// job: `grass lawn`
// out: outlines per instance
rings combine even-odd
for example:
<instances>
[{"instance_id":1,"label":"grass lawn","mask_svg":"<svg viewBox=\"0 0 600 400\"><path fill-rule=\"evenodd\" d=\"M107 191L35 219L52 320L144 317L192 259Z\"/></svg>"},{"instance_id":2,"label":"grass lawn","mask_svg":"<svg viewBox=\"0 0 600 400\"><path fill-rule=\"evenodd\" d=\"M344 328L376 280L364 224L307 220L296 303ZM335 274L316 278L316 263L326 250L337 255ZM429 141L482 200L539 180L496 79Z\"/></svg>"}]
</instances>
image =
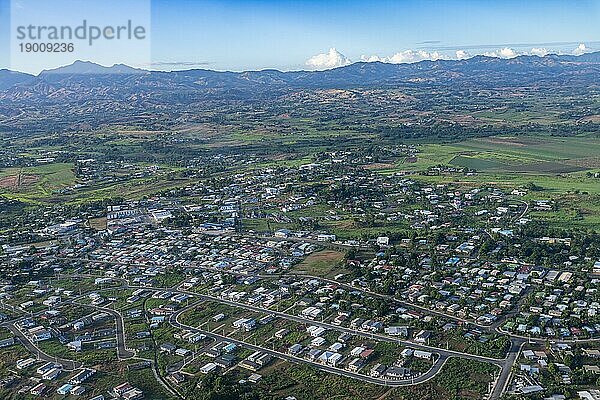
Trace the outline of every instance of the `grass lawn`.
<instances>
[{"instance_id":1,"label":"grass lawn","mask_svg":"<svg viewBox=\"0 0 600 400\"><path fill-rule=\"evenodd\" d=\"M346 273L347 271L343 270L340 265L343 259L345 254L339 251L331 250L323 250L311 254L303 261L294 267L294 271L303 272L309 275L328 277L332 277L340 273Z\"/></svg>"}]
</instances>

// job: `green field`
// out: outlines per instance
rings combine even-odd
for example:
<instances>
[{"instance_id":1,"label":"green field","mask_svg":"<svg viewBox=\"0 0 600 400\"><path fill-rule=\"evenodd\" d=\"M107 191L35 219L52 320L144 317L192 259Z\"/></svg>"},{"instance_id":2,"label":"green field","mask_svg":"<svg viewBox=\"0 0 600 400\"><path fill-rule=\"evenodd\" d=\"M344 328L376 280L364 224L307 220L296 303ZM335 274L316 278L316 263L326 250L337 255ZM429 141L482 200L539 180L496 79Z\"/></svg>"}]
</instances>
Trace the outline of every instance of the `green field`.
<instances>
[{"instance_id":1,"label":"green field","mask_svg":"<svg viewBox=\"0 0 600 400\"><path fill-rule=\"evenodd\" d=\"M407 172L416 180L433 184L439 183L452 184L475 188L487 184L505 189L523 188L535 183L539 190L529 192L522 200L553 199L561 206L557 212L531 213L535 217L563 227L583 227L600 228L600 179L593 176L600 171L600 138L595 136L556 137L550 136L536 136L480 138L454 143L444 144L438 143L421 145L415 162L399 162L395 168L377 171L386 174L402 171ZM449 173L426 175L422 173L428 169L439 165L451 167L465 167L476 171L476 174Z\"/></svg>"},{"instance_id":2,"label":"green field","mask_svg":"<svg viewBox=\"0 0 600 400\"><path fill-rule=\"evenodd\" d=\"M16 168L0 169L0 194L8 198L20 200L27 202L34 202L40 199L52 196L56 191L75 184L75 177L73 171L73 165L69 163L56 163L18 169Z\"/></svg>"},{"instance_id":3,"label":"green field","mask_svg":"<svg viewBox=\"0 0 600 400\"><path fill-rule=\"evenodd\" d=\"M294 267L294 270L305 273L309 275L318 276L331 277L343 271L340 269L340 265L344 257L344 253L332 250L321 250L323 251L316 252L310 255L301 263Z\"/></svg>"},{"instance_id":4,"label":"green field","mask_svg":"<svg viewBox=\"0 0 600 400\"><path fill-rule=\"evenodd\" d=\"M450 144L423 144L415 162L401 162L393 169L379 170L380 173L393 173L401 171L411 172L416 179L433 183L454 183L475 186L485 183L507 188L513 188L526 185L532 182L544 189L535 197L544 198L558 194L584 192L591 195L600 194L600 180L587 174L600 172L600 137L554 137L528 136L519 138L505 137L496 137L476 139ZM478 172L472 175L444 174L433 176L424 176L421 172L439 165L473 168Z\"/></svg>"},{"instance_id":5,"label":"green field","mask_svg":"<svg viewBox=\"0 0 600 400\"><path fill-rule=\"evenodd\" d=\"M397 169L413 171L419 170L441 164L468 167L482 171L534 173L567 173L584 170L600 170L600 138L588 136L571 137L533 136L523 137L492 137L473 139L461 142L449 144L425 144L421 146L421 152L418 156L416 162L399 164Z\"/></svg>"},{"instance_id":6,"label":"green field","mask_svg":"<svg viewBox=\"0 0 600 400\"><path fill-rule=\"evenodd\" d=\"M137 199L160 192L187 185L191 180L180 178L174 178L169 175L180 170L174 167L165 167L159 175L143 178L133 178L114 183L104 183L88 185L76 189L72 187L78 182L73 170L74 166L70 163L55 163L32 167L20 168L10 168L0 169L0 196L10 199L22 201L26 203L39 203L60 201L64 203L84 203L119 196L126 198ZM61 189L71 188L61 193Z\"/></svg>"},{"instance_id":7,"label":"green field","mask_svg":"<svg viewBox=\"0 0 600 400\"><path fill-rule=\"evenodd\" d=\"M542 135L524 135L520 136L494 136L449 143L419 143L416 157L402 158L393 163L386 163L385 169L376 169L378 173L387 174L403 172L422 182L452 184L475 188L486 184L510 190L535 184L538 190L530 192L523 200L551 199L562 205L559 211L536 216L559 225L600 227L599 207L600 179L593 176L600 171L600 138L596 134L565 137ZM0 196L33 204L60 202L77 204L114 197L137 199L193 184L196 180L182 175L183 168L162 163L160 173L149 177L128 179L116 182L96 183L74 189L77 180L73 172L73 163L54 163L32 167L0 169ZM340 143L328 142L328 138L338 137L343 131L317 131L309 122L292 119L289 126L298 126L303 133L296 135L281 133L275 136L279 139L263 162L239 167L244 169L280 166L294 167L312 160L310 155L324 146L340 147ZM363 233L384 234L407 228L398 224L370 226L357 226L351 219L325 223L331 232L342 238L355 238ZM288 226L263 219L243 221L246 230L267 231ZM110 143L134 152L142 134ZM243 133L263 148L268 138L274 134L260 131ZM467 168L477 173L465 174L460 172L426 173L430 169L439 166ZM323 214L320 208L294 212L294 216ZM349 149L358 146L355 135L350 135L343 144ZM242 133L235 131L221 136L215 144ZM284 150L292 143L296 143L292 152Z\"/></svg>"}]
</instances>

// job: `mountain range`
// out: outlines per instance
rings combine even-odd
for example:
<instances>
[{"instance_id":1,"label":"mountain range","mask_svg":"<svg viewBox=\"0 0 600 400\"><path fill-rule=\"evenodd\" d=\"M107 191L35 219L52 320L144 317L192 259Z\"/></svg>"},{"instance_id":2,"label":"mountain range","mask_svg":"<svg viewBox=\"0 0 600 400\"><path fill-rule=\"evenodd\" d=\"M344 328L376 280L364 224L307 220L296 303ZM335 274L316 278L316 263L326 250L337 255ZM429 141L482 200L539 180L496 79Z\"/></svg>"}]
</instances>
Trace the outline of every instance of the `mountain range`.
<instances>
[{"instance_id":1,"label":"mountain range","mask_svg":"<svg viewBox=\"0 0 600 400\"><path fill-rule=\"evenodd\" d=\"M393 85L405 83L419 83L450 84L468 80L471 84L488 86L541 83L567 79L585 80L600 72L600 51L577 56L565 55L523 56L507 59L479 56L464 60L449 60L423 61L415 63L395 64L376 62L359 62L346 66L323 71L297 71L283 72L276 70L269 70L238 72L223 72L201 69L167 72L136 69L122 64L106 67L91 62L77 61L70 65L51 70L45 70L36 76L7 70L0 70L0 98L5 99L34 96L49 97L58 90L67 95L70 89L109 87L119 84L112 90L119 91L137 88L142 91L165 88L203 91L208 89L249 90L253 93L288 88L318 88Z\"/></svg>"},{"instance_id":2,"label":"mountain range","mask_svg":"<svg viewBox=\"0 0 600 400\"><path fill-rule=\"evenodd\" d=\"M337 89L385 90L409 88L430 89L440 88L456 90L495 91L511 88L529 88L549 90L571 88L577 92L598 88L600 80L600 51L577 56L563 55L523 56L507 59L479 56L463 60L424 61L408 64L393 64L377 62L360 62L326 71L289 71L267 70L239 72L223 72L201 69L168 72L137 69L122 64L106 67L82 60L57 69L43 71L37 76L6 70L0 70L0 129L16 129L23 126L16 117L42 115L47 119L58 118L68 109L89 122L101 114L108 120L112 117L137 113L187 109L201 102L243 102L268 101L302 91Z\"/></svg>"}]
</instances>

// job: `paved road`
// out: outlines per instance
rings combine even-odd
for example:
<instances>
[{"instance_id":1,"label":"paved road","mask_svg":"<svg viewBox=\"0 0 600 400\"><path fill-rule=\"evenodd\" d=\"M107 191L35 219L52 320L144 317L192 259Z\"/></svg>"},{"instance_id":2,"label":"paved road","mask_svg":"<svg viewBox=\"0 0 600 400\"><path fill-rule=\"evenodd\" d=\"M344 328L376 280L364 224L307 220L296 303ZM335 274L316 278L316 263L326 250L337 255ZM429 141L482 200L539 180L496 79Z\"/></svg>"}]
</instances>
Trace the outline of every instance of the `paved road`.
<instances>
[{"instance_id":1,"label":"paved road","mask_svg":"<svg viewBox=\"0 0 600 400\"><path fill-rule=\"evenodd\" d=\"M317 321L309 321L314 325L347 333L399 344L436 353L441 361L445 362L449 357L457 357L471 359L481 362L488 362L500 366L501 370L489 398L493 400L498 399L505 390L510 379L512 368L524 339L508 334L511 338L511 347L505 359L496 359L458 352L429 346L378 334L373 334ZM306 319L297 316L250 305L231 301L212 296L197 293L178 289L170 289L176 292L189 294L205 300L214 301L257 312L273 314L282 318L302 323L308 323ZM403 304L391 296L374 293L342 283L324 278L304 275L297 275L298 276L317 279L355 290L361 290L368 294L385 298ZM411 303L405 303L410 307L420 309L426 312L435 314L472 324L472 322L417 306ZM132 288L148 289L158 291L167 289L160 287L130 286ZM487 331L497 329L499 323L494 326L485 326L474 324ZM299 359L294 362L306 362L307 360ZM271 275L267 276L259 275L265 278L274 278ZM332 371L333 374L341 371ZM342 372L350 372L343 369ZM508 333L498 332L504 334Z\"/></svg>"},{"instance_id":2,"label":"paved road","mask_svg":"<svg viewBox=\"0 0 600 400\"><path fill-rule=\"evenodd\" d=\"M528 211L529 207L529 203L521 200L515 200L518 202L525 205L523 206L525 206L521 214L514 218L514 221L516 221L524 217Z\"/></svg>"},{"instance_id":3,"label":"paved road","mask_svg":"<svg viewBox=\"0 0 600 400\"><path fill-rule=\"evenodd\" d=\"M260 351L281 359L294 363L302 363L311 365L319 369L327 372L352 378L373 384L395 387L408 386L426 382L436 376L440 371L449 357L441 355L436 361L431 369L424 374L414 378L393 380L389 379L376 378L366 375L349 371L344 369L334 367L311 361L303 358L297 357L277 351L248 343L226 336L186 325L179 322L179 316L184 312L195 306L195 303L178 311L170 316L169 323L178 328L201 333L216 340L225 341L256 351Z\"/></svg>"},{"instance_id":4,"label":"paved road","mask_svg":"<svg viewBox=\"0 0 600 400\"><path fill-rule=\"evenodd\" d=\"M117 353L119 359L125 359L132 358L135 354L135 353L127 349L125 341L125 332L124 323L122 315L118 312L112 309L105 307L97 306L73 301L72 303L76 304L80 306L89 307L105 312L113 316L115 320L116 326Z\"/></svg>"},{"instance_id":5,"label":"paved road","mask_svg":"<svg viewBox=\"0 0 600 400\"><path fill-rule=\"evenodd\" d=\"M72 371L81 367L82 363L71 360L61 358L57 357L51 356L44 352L34 343L16 327L14 323L11 323L2 325L11 331L24 346L27 350L36 355L39 360L47 362L54 362L59 363L63 365L63 369L67 371Z\"/></svg>"},{"instance_id":6,"label":"paved road","mask_svg":"<svg viewBox=\"0 0 600 400\"><path fill-rule=\"evenodd\" d=\"M408 308L418 310L433 315L475 326L486 331L490 331L493 326L480 324L475 321L462 318L425 307L417 305L411 302L404 301L393 296L370 291L370 290L345 283L322 277L291 272L286 272L282 274L257 274L251 275L213 268L201 267L205 270L221 273L226 273L237 276L254 276L264 279L274 279L282 277L293 277L314 279L333 284L351 290L357 290L369 295L391 301L404 306ZM63 258L58 259L67 261L71 260L99 263L110 265L128 265L121 262L106 261L100 260L91 260L80 258ZM78 274L77 276L92 278L97 276L86 274ZM141 264L135 264L141 267L150 267L155 265L149 264ZM123 281L123 278L113 278L113 279ZM280 241L285 239L277 238L272 238ZM246 237L245 235L237 235L239 236Z\"/></svg>"},{"instance_id":7,"label":"paved road","mask_svg":"<svg viewBox=\"0 0 600 400\"><path fill-rule=\"evenodd\" d=\"M49 355L41 350L36 343L33 342L15 325L21 318L15 320L2 323L0 326L7 328L14 334L27 350L36 355L40 360L48 362L57 362L63 365L67 371L74 370L82 367L83 363L72 360ZM88 307L107 312L115 318L116 326L117 354L120 359L125 359L133 357L136 354L127 349L125 343L125 335L124 322L120 313L110 308L95 306L71 300L63 302L61 305L72 304L76 304L80 306ZM43 311L36 314L45 312Z\"/></svg>"},{"instance_id":8,"label":"paved road","mask_svg":"<svg viewBox=\"0 0 600 400\"><path fill-rule=\"evenodd\" d=\"M509 332L503 331L500 328L505 319L519 312L520 303L513 307L512 311L500 318L491 325L483 325L471 320L463 319L459 317L434 310L401 300L389 295L381 294L330 279L316 276L286 272L287 273L276 275L263 275L261 274L253 275L265 279L272 279L283 276L291 276L315 279L333 284L353 290L359 290L366 294L389 300L420 311L453 320L476 326L486 332L496 332L517 340L526 339L536 343L544 343L549 340L555 343L587 343L600 341L600 338L584 339L573 339L567 340L563 339L541 338L529 338ZM113 262L70 257L55 258L55 259L69 261L79 261L99 263L110 265L129 265L119 262ZM248 276L250 275L208 268L203 268L203 269L216 272L223 272L239 276ZM527 202L517 200L524 205L524 209L518 218L526 214L529 206ZM127 287L128 283L126 279L120 278L112 278L122 282L123 287ZM78 274L75 276L86 277L90 278L99 276L87 274ZM254 236L242 235L231 232L227 232L227 234L246 237L258 237ZM143 267L154 266L153 264L135 264ZM154 288L154 290L167 290L167 288ZM526 295L523 295L521 302L525 300ZM271 239L285 240L281 238L273 238ZM203 233L210 234L208 231ZM302 238L293 238L300 240ZM107 291L112 288L106 288ZM105 289L95 290L100 291Z\"/></svg>"},{"instance_id":9,"label":"paved road","mask_svg":"<svg viewBox=\"0 0 600 400\"><path fill-rule=\"evenodd\" d=\"M493 400L499 399L506 389L511 375L512 368L518 356L520 349L525 342L522 338L511 336L511 346L506 359L497 359L453 351L416 343L389 336L361 331L318 321L309 321L304 318L278 311L223 299L208 295L177 289L169 289L175 292L188 294L204 300L213 301L256 312L271 314L286 319L301 323L307 323L329 329L370 338L432 352L437 355L437 360L431 369L426 373L414 379L396 380L390 380L380 379L325 365L264 348L210 332L181 324L178 320L179 315L193 306L186 307L171 316L169 322L174 326L181 328L200 332L216 339L229 341L255 350L269 353L276 357L295 363L306 363L328 372L353 378L376 384L390 386L407 386L425 382L438 374L447 360L452 357L466 358L481 362L491 363L500 367L501 371L497 379L489 398ZM13 321L2 325L10 329L29 351L39 355L40 360L58 362L64 365L66 370L71 370L81 367L82 363L50 356L42 351L18 330ZM124 322L121 314L113 309L81 303L77 303L74 298L72 303L97 309L108 313L115 318L116 324L117 349L119 358L131 358L136 355L127 349L125 343ZM320 279L327 282L356 290L362 290L368 294L387 298L391 301L402 302L390 296L374 293L345 284L324 278L301 275L296 276ZM162 287L128 286L126 281L122 280L124 287L161 291L167 289ZM448 316L422 308L426 312ZM411 307L421 308L412 304L407 305ZM462 321L468 323L473 323L469 321Z\"/></svg>"},{"instance_id":10,"label":"paved road","mask_svg":"<svg viewBox=\"0 0 600 400\"><path fill-rule=\"evenodd\" d=\"M504 365L503 365L499 376L495 383L495 384L490 395L490 400L496 400L500 398L505 391L507 387L510 380L513 365L514 365L523 346L525 342L517 340L511 340L511 346L508 352L508 355Z\"/></svg>"},{"instance_id":11,"label":"paved road","mask_svg":"<svg viewBox=\"0 0 600 400\"><path fill-rule=\"evenodd\" d=\"M373 338L378 340L396 343L415 348L433 352L437 354L443 363L450 357L458 357L476 360L482 362L488 362L499 366L501 370L490 395L490 400L497 400L505 391L511 376L511 372L524 339L508 333L511 338L511 345L507 357L503 360L484 357L448 350L433 347L386 336L359 331L317 321L310 321L310 323L325 328ZM198 293L176 289L170 289L176 292L189 294L205 300L214 301L257 312L273 314L283 318L301 323L307 323L306 319L292 315L259 307L249 305ZM295 276L317 279L354 290L361 290L368 294L385 298L403 304L391 296L374 293L326 278L303 275L299 274ZM405 303L410 307L420 309L426 312L435 314L472 324L472 322L417 306L411 303ZM492 326L482 326L478 324L474 324L487 331L498 330L499 333L508 334L497 329L500 323L498 322ZM167 289L160 287L130 286L132 288L148 289L158 291ZM275 278L271 275L258 275L264 278ZM308 361L300 359L294 362L303 362ZM332 373L339 373L339 371L332 371ZM317 367L322 366L318 363ZM518 309L518 305L514 308Z\"/></svg>"},{"instance_id":12,"label":"paved road","mask_svg":"<svg viewBox=\"0 0 600 400\"><path fill-rule=\"evenodd\" d=\"M476 326L487 331L490 329L490 325L483 325L471 320L464 319L459 317L417 305L411 302L404 301L393 296L374 292L367 289L362 288L323 277L293 273L286 273L285 276L291 276L315 279L330 283L351 290L357 290L372 296L385 299L410 308L414 309L433 315L459 322ZM259 275L263 278L268 278L268 276Z\"/></svg>"},{"instance_id":13,"label":"paved road","mask_svg":"<svg viewBox=\"0 0 600 400\"><path fill-rule=\"evenodd\" d=\"M284 241L292 242L309 243L332 249L343 250L355 249L356 250L373 251L373 249L367 246L354 246L324 241L319 241L316 239L301 237L290 237L282 238L273 236L245 233L241 233L216 230L218 231L199 231L198 233L204 234L210 236L229 236L249 238L277 241L281 242Z\"/></svg>"},{"instance_id":14,"label":"paved road","mask_svg":"<svg viewBox=\"0 0 600 400\"><path fill-rule=\"evenodd\" d=\"M595 343L600 342L600 337L591 338L583 339L555 339L548 337L540 337L542 338L534 337L524 336L504 331L498 327L497 332L501 334L506 335L510 337L515 340L529 342L533 344L544 344L548 343L555 344L578 344Z\"/></svg>"},{"instance_id":15,"label":"paved road","mask_svg":"<svg viewBox=\"0 0 600 400\"><path fill-rule=\"evenodd\" d=\"M281 312L219 298L216 297L178 289L171 289L176 292L183 293L195 296L203 300L214 301L229 305L234 307L243 308L255 312L271 314L286 319L305 324L307 323L329 329L379 340L381 341L394 343L417 349L433 352L438 355L440 363L436 364L430 373L426 378L430 379L438 373L444 363L451 357L457 357L469 359L481 362L491 363L501 368L499 376L493 388L489 398L492 400L498 400L504 392L508 384L513 366L518 356L520 348L523 342L518 340L511 340L511 347L505 359L497 359L453 351L420 344L379 334L370 333L317 321L307 320L304 318ZM187 307L174 314L175 322L179 324L173 326L183 327L176 319L184 310L190 309ZM220 335L212 334L212 337L219 336L221 340L229 340L229 338ZM360 380L364 375L355 374L359 376L346 375ZM326 371L340 374L339 369L333 368L333 371ZM307 362L307 360L293 358L297 361ZM322 367L322 365L317 363L311 363L318 367ZM163 290L160 288L146 288L154 290ZM420 383L416 381L410 384L415 384ZM378 383L386 385L388 383ZM203 333L208 334L204 330ZM350 371L340 370L344 372Z\"/></svg>"},{"instance_id":16,"label":"paved road","mask_svg":"<svg viewBox=\"0 0 600 400\"><path fill-rule=\"evenodd\" d=\"M480 324L474 321L465 319L425 307L420 306L410 302L404 301L393 296L377 293L366 289L330 279L322 277L310 275L291 272L286 272L282 274L259 274L251 275L213 268L202 267L202 269L220 273L224 272L236 276L255 276L264 279L274 279L282 277L291 277L315 279L340 286L350 290L357 290L369 295L391 301L404 306L408 308L418 310L433 315L472 325L488 331L492 326ZM109 265L129 265L119 262L96 260L91 260L80 258L61 257L56 259L68 261L82 261L106 264ZM76 276L91 278L96 276L85 274L79 274ZM147 267L154 266L151 264L136 263L141 267ZM125 281L122 278L112 278L115 280ZM281 241L281 238L272 238ZM245 235L237 235L239 236L246 237Z\"/></svg>"},{"instance_id":17,"label":"paved road","mask_svg":"<svg viewBox=\"0 0 600 400\"><path fill-rule=\"evenodd\" d=\"M386 342L400 344L404 346L436 353L443 356L450 357L460 357L482 362L489 362L497 365L502 366L505 361L503 360L463 353L456 351L448 350L400 339L385 335L375 333L371 333L314 320L308 320L305 318L282 312L228 300L216 297L178 289L171 289L173 292L191 295L204 300L213 301L239 308L260 313L275 315L281 318L294 321L303 324L309 324L322 327L326 329L333 330L353 335L357 335ZM164 290L164 288L147 287L137 286L129 286L132 288L143 288L153 290Z\"/></svg>"}]
</instances>

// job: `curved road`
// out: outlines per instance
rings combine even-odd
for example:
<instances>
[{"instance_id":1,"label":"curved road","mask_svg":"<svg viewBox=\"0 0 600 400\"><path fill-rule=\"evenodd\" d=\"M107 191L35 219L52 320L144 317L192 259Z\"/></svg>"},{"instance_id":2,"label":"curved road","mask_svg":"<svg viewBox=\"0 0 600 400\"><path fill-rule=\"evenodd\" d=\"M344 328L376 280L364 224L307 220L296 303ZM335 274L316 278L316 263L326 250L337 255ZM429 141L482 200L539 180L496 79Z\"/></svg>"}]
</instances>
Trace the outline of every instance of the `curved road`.
<instances>
[{"instance_id":1,"label":"curved road","mask_svg":"<svg viewBox=\"0 0 600 400\"><path fill-rule=\"evenodd\" d=\"M72 371L82 367L82 363L71 360L61 358L57 357L51 356L39 349L36 344L31 341L20 329L15 326L14 321L13 323L3 324L3 326L10 330L14 334L27 350L36 355L38 359L47 362L51 362L60 363L65 371Z\"/></svg>"},{"instance_id":2,"label":"curved road","mask_svg":"<svg viewBox=\"0 0 600 400\"><path fill-rule=\"evenodd\" d=\"M476 361L493 363L497 365L502 366L505 360L481 356L444 349L395 338L390 336L362 331L313 320L308 320L305 318L282 312L228 300L204 294L178 289L170 289L172 292L186 294L205 300L217 302L259 313L275 315L281 318L294 321L303 324L309 323L309 324L344 333L361 336L387 342L400 344L404 346L432 352L449 357L459 357L471 359ZM148 290L164 290L164 288L159 288L144 286L129 286L132 288L144 288Z\"/></svg>"},{"instance_id":3,"label":"curved road","mask_svg":"<svg viewBox=\"0 0 600 400\"><path fill-rule=\"evenodd\" d=\"M134 352L127 349L125 342L125 331L123 318L121 314L117 311L109 308L87 304L74 301L71 303L81 306L85 307L89 307L105 312L113 316L115 320L116 328L117 354L119 359L126 359L131 358L135 356Z\"/></svg>"},{"instance_id":4,"label":"curved road","mask_svg":"<svg viewBox=\"0 0 600 400\"><path fill-rule=\"evenodd\" d=\"M434 377L438 374L449 357L444 355L440 355L430 370L425 373L414 378L397 380L377 378L339 368L326 365L302 358L252 344L226 336L222 335L183 324L179 322L179 316L184 312L194 307L197 304L193 304L178 311L170 316L169 323L175 327L203 334L214 339L233 343L239 346L269 354L274 357L279 358L294 363L302 363L309 364L319 369L327 372L352 378L374 384L395 387L408 386L426 382Z\"/></svg>"}]
</instances>

